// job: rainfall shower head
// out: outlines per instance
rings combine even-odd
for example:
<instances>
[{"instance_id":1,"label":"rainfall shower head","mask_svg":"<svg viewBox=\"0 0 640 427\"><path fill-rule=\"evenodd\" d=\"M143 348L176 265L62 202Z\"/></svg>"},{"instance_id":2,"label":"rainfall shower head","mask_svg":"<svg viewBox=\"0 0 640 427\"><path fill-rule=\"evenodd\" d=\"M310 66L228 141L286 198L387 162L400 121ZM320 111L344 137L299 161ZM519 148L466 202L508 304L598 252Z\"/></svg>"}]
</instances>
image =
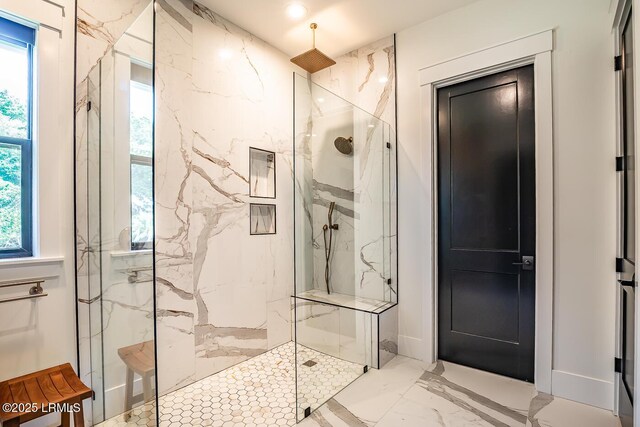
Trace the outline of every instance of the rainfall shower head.
<instances>
[{"instance_id":1,"label":"rainfall shower head","mask_svg":"<svg viewBox=\"0 0 640 427\"><path fill-rule=\"evenodd\" d=\"M336 64L337 63L315 47L315 31L318 26L316 23L312 23L310 27L313 33L313 48L291 59L291 62L299 66L311 74Z\"/></svg>"},{"instance_id":2,"label":"rainfall shower head","mask_svg":"<svg viewBox=\"0 0 640 427\"><path fill-rule=\"evenodd\" d=\"M339 137L335 139L334 144L336 148L339 152L343 154L348 155L352 154L353 150L353 137L346 138L342 137Z\"/></svg>"}]
</instances>

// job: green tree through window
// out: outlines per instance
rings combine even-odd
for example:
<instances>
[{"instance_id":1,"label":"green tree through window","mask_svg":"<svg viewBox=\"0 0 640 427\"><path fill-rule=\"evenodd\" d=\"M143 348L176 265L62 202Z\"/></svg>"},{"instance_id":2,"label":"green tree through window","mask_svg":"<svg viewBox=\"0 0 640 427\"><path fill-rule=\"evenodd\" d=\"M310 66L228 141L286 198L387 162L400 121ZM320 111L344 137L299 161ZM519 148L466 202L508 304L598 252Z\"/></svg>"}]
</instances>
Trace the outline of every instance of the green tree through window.
<instances>
[{"instance_id":1,"label":"green tree through window","mask_svg":"<svg viewBox=\"0 0 640 427\"><path fill-rule=\"evenodd\" d=\"M130 135L129 139L131 164L130 168L131 190L131 246L132 250L141 249L148 249L152 247L153 233L153 178L152 159L153 137L153 94L151 85L138 81L132 80L130 86Z\"/></svg>"},{"instance_id":2,"label":"green tree through window","mask_svg":"<svg viewBox=\"0 0 640 427\"><path fill-rule=\"evenodd\" d=\"M35 30L0 16L0 83L0 258L27 256L32 255L32 219L31 215L32 195L32 137L31 133L32 87L31 77L33 73L32 66L33 48L35 40Z\"/></svg>"}]
</instances>

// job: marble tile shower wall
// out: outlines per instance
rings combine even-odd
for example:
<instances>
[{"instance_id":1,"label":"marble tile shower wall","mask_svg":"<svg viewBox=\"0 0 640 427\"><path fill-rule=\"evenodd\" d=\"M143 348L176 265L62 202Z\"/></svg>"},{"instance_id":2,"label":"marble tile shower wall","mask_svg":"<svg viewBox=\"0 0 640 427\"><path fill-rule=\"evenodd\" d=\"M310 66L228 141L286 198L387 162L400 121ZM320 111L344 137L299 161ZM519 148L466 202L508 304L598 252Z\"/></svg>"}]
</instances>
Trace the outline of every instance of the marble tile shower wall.
<instances>
[{"instance_id":1,"label":"marble tile shower wall","mask_svg":"<svg viewBox=\"0 0 640 427\"><path fill-rule=\"evenodd\" d=\"M193 198L192 159L193 129L191 105L192 75L193 23L192 3L176 0L156 2L155 57L155 90L156 106L155 135L155 158L156 284L157 306L156 315L159 395L191 383L196 380L195 367L195 340L194 331L197 307L194 291L193 271L194 267L194 236L192 232Z\"/></svg>"},{"instance_id":2,"label":"marble tile shower wall","mask_svg":"<svg viewBox=\"0 0 640 427\"><path fill-rule=\"evenodd\" d=\"M390 36L355 50L335 59L337 63L331 67L313 74L312 81L317 84L340 96L358 107L395 127L395 56L394 37Z\"/></svg>"},{"instance_id":3,"label":"marble tile shower wall","mask_svg":"<svg viewBox=\"0 0 640 427\"><path fill-rule=\"evenodd\" d=\"M195 281L199 309L196 326L196 374L201 378L291 340L290 299L293 288L293 235L292 142L291 138L292 108L292 75L294 68L283 53L197 4L194 10L199 18L194 21L194 166L196 195L194 209L198 242L196 250ZM277 235L249 236L249 146L276 152Z\"/></svg>"},{"instance_id":4,"label":"marble tile shower wall","mask_svg":"<svg viewBox=\"0 0 640 427\"><path fill-rule=\"evenodd\" d=\"M291 122L292 118L292 66L285 55L201 5L182 1L159 3L156 20L156 89L158 98L156 138L158 321L158 345L160 392L164 393L215 373L291 340L290 297L293 287L293 228L286 225L293 223ZM277 172L277 235L251 236L249 229L249 147L276 152Z\"/></svg>"}]
</instances>

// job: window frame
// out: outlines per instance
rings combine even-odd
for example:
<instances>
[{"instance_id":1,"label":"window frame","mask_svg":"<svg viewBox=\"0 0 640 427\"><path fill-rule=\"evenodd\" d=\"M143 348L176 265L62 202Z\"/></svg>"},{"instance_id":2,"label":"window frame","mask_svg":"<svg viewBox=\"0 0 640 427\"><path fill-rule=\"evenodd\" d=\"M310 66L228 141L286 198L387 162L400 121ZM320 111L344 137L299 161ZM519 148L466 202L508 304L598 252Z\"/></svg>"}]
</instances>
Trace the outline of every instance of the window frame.
<instances>
[{"instance_id":1,"label":"window frame","mask_svg":"<svg viewBox=\"0 0 640 427\"><path fill-rule=\"evenodd\" d=\"M133 238L133 205L132 201L133 189L132 169L133 165L143 166L151 168L152 176L153 178L153 157L135 154L131 154L131 148L129 145L129 217L130 231L129 235L130 245L130 250L133 251L146 250L153 249L153 241L141 242L135 242ZM134 79L133 76L130 76L129 91L131 91L131 83L134 82L148 86L151 88L151 92L153 95L153 86L143 82ZM134 65L150 70L152 73L152 69L145 64L144 65L136 61L131 61L131 65ZM152 116L152 128L153 126L153 114Z\"/></svg>"},{"instance_id":2,"label":"window frame","mask_svg":"<svg viewBox=\"0 0 640 427\"><path fill-rule=\"evenodd\" d=\"M0 259L27 257L33 256L33 199L34 195L33 186L33 113L34 107L33 103L34 97L34 57L36 30L25 25L0 16L0 28L6 25L5 32L10 34L0 33L0 41L16 46L27 49L28 72L27 79L27 133L25 138L17 138L0 135L0 143L20 147L21 155L21 193L21 248L0 249ZM32 36L32 44L25 40L26 33L24 29L30 30L29 34ZM11 37L10 35L19 35L20 31L24 33L22 39ZM2 24L7 20L10 24ZM13 24L15 28L8 28Z\"/></svg>"}]
</instances>

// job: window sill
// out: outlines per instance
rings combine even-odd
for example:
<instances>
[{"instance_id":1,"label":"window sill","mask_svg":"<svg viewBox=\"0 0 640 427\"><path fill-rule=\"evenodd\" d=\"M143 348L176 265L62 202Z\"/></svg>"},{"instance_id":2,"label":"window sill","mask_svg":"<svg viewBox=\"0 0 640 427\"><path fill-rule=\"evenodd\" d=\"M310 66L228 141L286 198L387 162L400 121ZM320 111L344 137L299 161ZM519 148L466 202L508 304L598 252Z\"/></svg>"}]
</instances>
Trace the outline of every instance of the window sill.
<instances>
[{"instance_id":1,"label":"window sill","mask_svg":"<svg viewBox=\"0 0 640 427\"><path fill-rule=\"evenodd\" d=\"M61 264L64 262L64 257L60 256L58 257L34 257L12 258L0 259L0 268L25 267L40 266L44 265Z\"/></svg>"}]
</instances>

